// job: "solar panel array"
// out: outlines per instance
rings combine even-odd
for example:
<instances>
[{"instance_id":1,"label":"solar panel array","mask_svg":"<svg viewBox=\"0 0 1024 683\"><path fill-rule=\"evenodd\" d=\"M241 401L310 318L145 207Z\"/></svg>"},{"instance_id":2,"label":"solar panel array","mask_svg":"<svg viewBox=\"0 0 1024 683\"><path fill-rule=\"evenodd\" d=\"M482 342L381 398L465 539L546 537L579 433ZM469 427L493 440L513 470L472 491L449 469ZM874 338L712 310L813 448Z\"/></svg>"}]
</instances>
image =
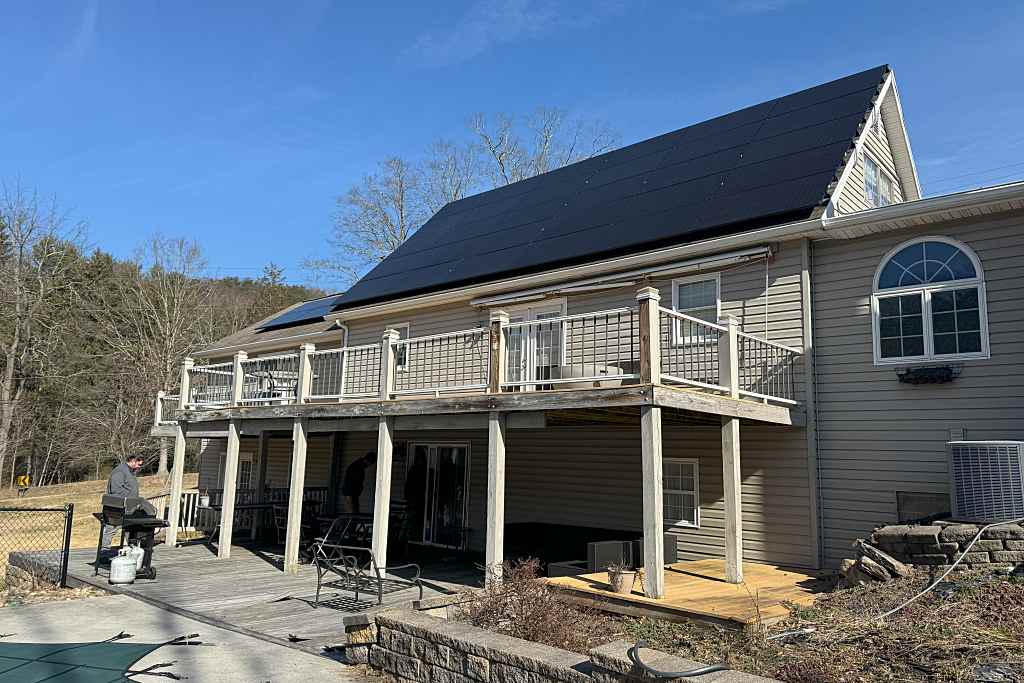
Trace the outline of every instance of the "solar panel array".
<instances>
[{"instance_id":1,"label":"solar panel array","mask_svg":"<svg viewBox=\"0 0 1024 683\"><path fill-rule=\"evenodd\" d=\"M829 191L890 69L882 66L728 114L516 183L460 200L444 207L415 234L334 302L333 310L576 263L748 230L765 225L806 218L827 201ZM286 314L292 318L306 314L300 308Z\"/></svg>"},{"instance_id":2,"label":"solar panel array","mask_svg":"<svg viewBox=\"0 0 1024 683\"><path fill-rule=\"evenodd\" d=\"M309 322L321 319L326 315L331 312L341 299L341 293L305 302L266 322L259 325L258 329L262 331Z\"/></svg>"}]
</instances>

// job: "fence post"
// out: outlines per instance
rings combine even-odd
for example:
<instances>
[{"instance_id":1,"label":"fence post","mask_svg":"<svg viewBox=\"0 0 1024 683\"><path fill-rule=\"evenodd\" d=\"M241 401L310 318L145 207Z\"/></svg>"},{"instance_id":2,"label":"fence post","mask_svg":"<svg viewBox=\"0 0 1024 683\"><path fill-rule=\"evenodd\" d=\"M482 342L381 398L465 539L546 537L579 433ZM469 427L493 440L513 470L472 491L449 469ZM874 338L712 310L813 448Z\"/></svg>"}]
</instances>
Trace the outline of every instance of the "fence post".
<instances>
[{"instance_id":1,"label":"fence post","mask_svg":"<svg viewBox=\"0 0 1024 683\"><path fill-rule=\"evenodd\" d=\"M311 343L305 343L300 346L299 353L297 386L296 387L296 402L301 405L307 401L311 392L312 372L312 355L315 351L315 345Z\"/></svg>"},{"instance_id":2,"label":"fence post","mask_svg":"<svg viewBox=\"0 0 1024 683\"><path fill-rule=\"evenodd\" d=\"M163 401L166 394L162 389L157 392L157 397L154 412L154 426L159 426L163 420Z\"/></svg>"},{"instance_id":3,"label":"fence post","mask_svg":"<svg viewBox=\"0 0 1024 683\"><path fill-rule=\"evenodd\" d=\"M186 444L186 421L178 420L175 424L175 441L171 475L168 525L165 538L165 542L168 547L173 548L177 546L177 536L181 518L181 504ZM194 365L194 359L187 357L183 360L179 389L179 411L187 410L190 404L190 371Z\"/></svg>"},{"instance_id":4,"label":"fence post","mask_svg":"<svg viewBox=\"0 0 1024 683\"><path fill-rule=\"evenodd\" d=\"M644 287L637 291L636 298L639 304L640 362L640 380L642 384L656 384L661 382L660 309L660 294L657 288L651 287Z\"/></svg>"},{"instance_id":5,"label":"fence post","mask_svg":"<svg viewBox=\"0 0 1024 683\"><path fill-rule=\"evenodd\" d=\"M504 330L511 318L505 310L495 310L490 313L489 346L488 393L500 393L502 382L505 378L507 370L506 345Z\"/></svg>"},{"instance_id":6,"label":"fence post","mask_svg":"<svg viewBox=\"0 0 1024 683\"><path fill-rule=\"evenodd\" d=\"M64 531L63 548L59 584L62 588L67 587L67 578L71 540L73 522L74 506L73 502L65 505L65 527Z\"/></svg>"},{"instance_id":7,"label":"fence post","mask_svg":"<svg viewBox=\"0 0 1024 683\"><path fill-rule=\"evenodd\" d=\"M233 358L232 390L231 393L232 398L231 403L232 406L240 406L243 393L245 377L242 362L248 360L247 352L243 351L237 351Z\"/></svg>"},{"instance_id":8,"label":"fence post","mask_svg":"<svg viewBox=\"0 0 1024 683\"><path fill-rule=\"evenodd\" d=\"M394 389L395 379L395 344L400 338L400 334L397 330L389 329L383 333L380 363L380 400L390 400L392 394Z\"/></svg>"},{"instance_id":9,"label":"fence post","mask_svg":"<svg viewBox=\"0 0 1024 683\"><path fill-rule=\"evenodd\" d=\"M739 358L738 319L731 315L724 315L719 319L719 324L727 328L719 342L719 348L720 384L729 390L729 396L733 398L739 398Z\"/></svg>"}]
</instances>

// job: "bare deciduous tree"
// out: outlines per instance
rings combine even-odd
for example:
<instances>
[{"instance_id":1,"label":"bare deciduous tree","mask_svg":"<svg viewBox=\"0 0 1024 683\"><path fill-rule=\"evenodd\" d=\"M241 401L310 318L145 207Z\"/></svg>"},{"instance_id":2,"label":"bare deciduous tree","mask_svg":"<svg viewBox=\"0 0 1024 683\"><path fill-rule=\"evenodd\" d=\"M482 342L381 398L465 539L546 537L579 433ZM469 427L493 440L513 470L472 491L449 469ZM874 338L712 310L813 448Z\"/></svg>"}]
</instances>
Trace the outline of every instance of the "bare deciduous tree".
<instances>
[{"instance_id":1,"label":"bare deciduous tree","mask_svg":"<svg viewBox=\"0 0 1024 683\"><path fill-rule=\"evenodd\" d=\"M449 203L478 192L519 181L607 151L617 143L617 136L604 124L582 118L569 118L565 111L557 108L543 107L526 117L476 115L469 123L468 138L462 141L438 140L428 147L425 156L416 163L397 157L386 160L377 173L368 176L337 199L338 207L329 241L333 253L307 259L304 265L311 274L346 287L396 249L432 215Z\"/></svg>"},{"instance_id":2,"label":"bare deciduous tree","mask_svg":"<svg viewBox=\"0 0 1024 683\"><path fill-rule=\"evenodd\" d=\"M34 368L47 349L45 341L53 336L55 326L61 324L51 305L60 298L73 295L73 283L68 277L69 264L77 254L70 241L77 238L78 225L69 229L55 201L43 199L17 184L0 186L0 345L0 472L3 472L7 458L13 457L17 428L26 392L33 380Z\"/></svg>"}]
</instances>

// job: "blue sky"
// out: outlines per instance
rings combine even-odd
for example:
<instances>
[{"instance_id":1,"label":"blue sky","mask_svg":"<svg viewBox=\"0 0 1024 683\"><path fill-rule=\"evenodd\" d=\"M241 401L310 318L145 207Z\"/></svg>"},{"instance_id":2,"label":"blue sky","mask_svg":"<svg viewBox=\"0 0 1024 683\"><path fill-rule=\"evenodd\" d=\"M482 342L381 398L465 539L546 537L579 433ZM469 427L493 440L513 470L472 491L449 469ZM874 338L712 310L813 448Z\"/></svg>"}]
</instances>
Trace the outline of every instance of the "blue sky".
<instances>
[{"instance_id":1,"label":"blue sky","mask_svg":"<svg viewBox=\"0 0 1024 683\"><path fill-rule=\"evenodd\" d=\"M0 129L0 176L57 196L74 218L87 222L90 243L124 257L149 233L194 237L201 241L213 274L255 276L267 261L285 266L287 280L302 282L301 259L316 255L330 227L335 198L388 155L416 156L433 138L458 136L475 112L525 113L547 104L606 121L626 144L887 61L894 67L925 193L934 194L1024 177L1024 92L1019 69L1024 60L1024 3L910 2L815 3L790 0L726 0L715 2L508 0L414 3L347 3L316 0L273 3L74 2L67 0L21 3L5 0L0 7L4 36Z\"/></svg>"}]
</instances>

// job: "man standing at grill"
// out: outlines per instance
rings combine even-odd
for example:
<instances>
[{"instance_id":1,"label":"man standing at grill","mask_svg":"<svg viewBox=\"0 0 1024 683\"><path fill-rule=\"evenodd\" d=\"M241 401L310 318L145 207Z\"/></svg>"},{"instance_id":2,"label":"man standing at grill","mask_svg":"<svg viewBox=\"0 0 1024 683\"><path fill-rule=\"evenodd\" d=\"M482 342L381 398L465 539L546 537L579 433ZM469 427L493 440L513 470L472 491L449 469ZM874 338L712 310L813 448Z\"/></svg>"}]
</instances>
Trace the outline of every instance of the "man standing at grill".
<instances>
[{"instance_id":1,"label":"man standing at grill","mask_svg":"<svg viewBox=\"0 0 1024 683\"><path fill-rule=\"evenodd\" d=\"M126 461L114 468L108 480L106 494L124 498L139 496L139 485L136 475L143 463L143 457L138 454L131 454ZM103 548L110 548L115 533L118 527L105 524L103 530Z\"/></svg>"},{"instance_id":2,"label":"man standing at grill","mask_svg":"<svg viewBox=\"0 0 1024 683\"><path fill-rule=\"evenodd\" d=\"M342 495L348 500L350 513L360 513L360 499L364 486L366 469L376 462L376 452L368 452L362 457L353 462L346 468L342 488Z\"/></svg>"}]
</instances>

